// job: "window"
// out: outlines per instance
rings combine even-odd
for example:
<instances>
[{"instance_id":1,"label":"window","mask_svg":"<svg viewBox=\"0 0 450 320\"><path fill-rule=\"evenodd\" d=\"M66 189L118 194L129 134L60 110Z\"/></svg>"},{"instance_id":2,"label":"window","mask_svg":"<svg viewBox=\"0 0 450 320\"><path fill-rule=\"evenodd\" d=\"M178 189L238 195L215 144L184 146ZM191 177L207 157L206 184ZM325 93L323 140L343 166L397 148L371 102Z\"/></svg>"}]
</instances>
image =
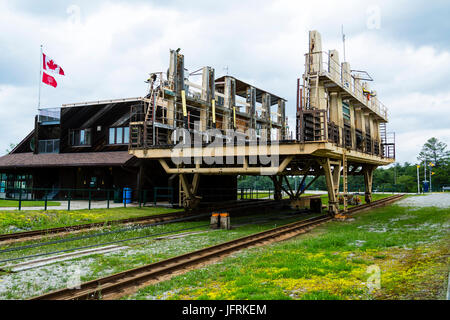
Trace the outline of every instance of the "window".
<instances>
[{"instance_id":1,"label":"window","mask_svg":"<svg viewBox=\"0 0 450 320\"><path fill-rule=\"evenodd\" d=\"M50 140L39 140L39 148L38 146L39 153L59 153L59 144L60 140L58 139L52 139Z\"/></svg>"},{"instance_id":2,"label":"window","mask_svg":"<svg viewBox=\"0 0 450 320\"><path fill-rule=\"evenodd\" d=\"M343 118L346 120L350 121L350 107L347 103L343 103Z\"/></svg>"},{"instance_id":3,"label":"window","mask_svg":"<svg viewBox=\"0 0 450 320\"><path fill-rule=\"evenodd\" d=\"M5 174L0 174L0 193L4 193L6 189L7 181L7 175Z\"/></svg>"},{"instance_id":4,"label":"window","mask_svg":"<svg viewBox=\"0 0 450 320\"><path fill-rule=\"evenodd\" d=\"M129 127L119 127L117 128L110 128L109 131L109 144L128 144L129 142Z\"/></svg>"},{"instance_id":5,"label":"window","mask_svg":"<svg viewBox=\"0 0 450 320\"><path fill-rule=\"evenodd\" d=\"M32 188L32 182L33 180L32 175L27 174L21 175L23 174L0 174L0 193L9 193L9 197L15 198L19 194L15 195L17 189L21 189Z\"/></svg>"},{"instance_id":6,"label":"window","mask_svg":"<svg viewBox=\"0 0 450 320\"><path fill-rule=\"evenodd\" d=\"M91 129L82 129L78 130L71 130L70 133L70 145L75 146L90 146L91 144Z\"/></svg>"},{"instance_id":7,"label":"window","mask_svg":"<svg viewBox=\"0 0 450 320\"><path fill-rule=\"evenodd\" d=\"M116 128L110 128L109 131L109 144L115 144L115 136Z\"/></svg>"}]
</instances>

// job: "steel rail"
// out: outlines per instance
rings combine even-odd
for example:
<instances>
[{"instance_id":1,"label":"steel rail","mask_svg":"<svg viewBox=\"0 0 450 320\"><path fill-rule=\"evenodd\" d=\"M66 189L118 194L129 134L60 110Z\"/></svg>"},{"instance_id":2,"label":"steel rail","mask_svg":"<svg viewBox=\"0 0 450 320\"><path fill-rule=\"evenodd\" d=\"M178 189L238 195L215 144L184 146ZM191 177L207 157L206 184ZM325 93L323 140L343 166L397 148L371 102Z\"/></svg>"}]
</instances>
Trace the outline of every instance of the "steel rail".
<instances>
[{"instance_id":1,"label":"steel rail","mask_svg":"<svg viewBox=\"0 0 450 320\"><path fill-rule=\"evenodd\" d=\"M344 210L339 212L343 214L351 215L355 213L359 213L369 209L372 209L392 203L399 200L405 196L401 193L400 195L396 195L378 200L373 202L364 204L349 208L347 212L345 214Z\"/></svg>"},{"instance_id":2,"label":"steel rail","mask_svg":"<svg viewBox=\"0 0 450 320\"><path fill-rule=\"evenodd\" d=\"M228 253L234 252L253 245L279 237L282 235L320 223L332 219L328 214L318 217L272 229L217 245L205 248L134 269L129 270L99 279L87 282L80 285L79 289L63 289L31 299L32 300L49 300L56 299L60 300L73 299L98 299L105 295L119 291L131 286L135 286L155 278L172 273L178 270L201 263Z\"/></svg>"},{"instance_id":3,"label":"steel rail","mask_svg":"<svg viewBox=\"0 0 450 320\"><path fill-rule=\"evenodd\" d=\"M78 289L62 289L29 299L32 300L70 300L93 299L100 299L106 296L121 293L128 289L138 287L152 280L156 280L160 277L213 260L236 251L269 241L280 237L289 238L299 234L301 232L328 221L333 220L333 217L326 215L316 217L292 223L286 225L219 244L181 255L151 264L125 271L81 284ZM403 195L399 195L378 200L369 204L349 209L351 214L371 208L388 204L403 197Z\"/></svg>"},{"instance_id":4,"label":"steel rail","mask_svg":"<svg viewBox=\"0 0 450 320\"><path fill-rule=\"evenodd\" d=\"M104 227L106 226L128 224L150 224L164 221L168 221L191 216L201 213L208 212L212 210L233 210L237 208L258 206L262 206L273 201L274 200L256 200L247 202L230 204L216 207L215 209L207 208L202 208L193 212L177 211L156 215L124 219L100 222L87 224L75 225L45 229L36 230L6 234L0 234L0 243L5 241L22 240L20 239L32 240L46 236L55 236L62 233L72 233L80 231Z\"/></svg>"}]
</instances>

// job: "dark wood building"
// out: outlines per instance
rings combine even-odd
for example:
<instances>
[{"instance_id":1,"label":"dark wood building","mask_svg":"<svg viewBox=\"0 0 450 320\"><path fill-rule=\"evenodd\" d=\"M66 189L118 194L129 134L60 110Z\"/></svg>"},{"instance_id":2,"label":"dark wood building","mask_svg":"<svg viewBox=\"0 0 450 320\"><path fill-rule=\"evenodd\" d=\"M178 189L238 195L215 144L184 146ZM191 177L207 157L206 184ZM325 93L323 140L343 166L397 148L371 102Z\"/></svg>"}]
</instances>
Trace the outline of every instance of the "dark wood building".
<instances>
[{"instance_id":1,"label":"dark wood building","mask_svg":"<svg viewBox=\"0 0 450 320\"><path fill-rule=\"evenodd\" d=\"M57 109L41 109L35 120L35 128L7 155L0 158L0 198L17 198L18 189L27 189L21 195L24 200L43 196L38 189L47 188L48 197L63 199L68 195L68 189L79 189L73 192L72 197L83 197L86 190L96 190L97 197L102 197L102 190L121 190L126 187L136 190L147 190L147 199L152 200L155 189L169 188L174 197L174 202L178 201L179 183L177 175L168 176L157 161L146 159L139 159L128 153L130 138L129 126L132 106L142 103L142 98L121 99L63 105ZM236 198L236 190L237 180L229 177L221 179L205 177L200 186L206 200L222 199L227 200ZM212 191L216 184L231 191L219 193ZM133 192L135 199L138 193Z\"/></svg>"}]
</instances>

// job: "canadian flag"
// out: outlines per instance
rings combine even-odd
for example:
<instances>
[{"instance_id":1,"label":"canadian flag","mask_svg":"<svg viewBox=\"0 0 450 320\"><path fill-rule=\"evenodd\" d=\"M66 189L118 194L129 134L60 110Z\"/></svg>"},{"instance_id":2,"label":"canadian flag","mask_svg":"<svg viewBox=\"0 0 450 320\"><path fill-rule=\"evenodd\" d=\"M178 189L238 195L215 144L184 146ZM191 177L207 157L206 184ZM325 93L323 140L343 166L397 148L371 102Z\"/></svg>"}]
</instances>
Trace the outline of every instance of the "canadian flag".
<instances>
[{"instance_id":1,"label":"canadian flag","mask_svg":"<svg viewBox=\"0 0 450 320\"><path fill-rule=\"evenodd\" d=\"M43 53L42 52L43 58L43 70L49 71L60 75L65 75L63 69L54 62L54 60L48 57Z\"/></svg>"},{"instance_id":2,"label":"canadian flag","mask_svg":"<svg viewBox=\"0 0 450 320\"><path fill-rule=\"evenodd\" d=\"M46 84L54 87L55 88L57 87L57 83L54 77L51 76L46 74L47 73L43 72L42 82Z\"/></svg>"}]
</instances>

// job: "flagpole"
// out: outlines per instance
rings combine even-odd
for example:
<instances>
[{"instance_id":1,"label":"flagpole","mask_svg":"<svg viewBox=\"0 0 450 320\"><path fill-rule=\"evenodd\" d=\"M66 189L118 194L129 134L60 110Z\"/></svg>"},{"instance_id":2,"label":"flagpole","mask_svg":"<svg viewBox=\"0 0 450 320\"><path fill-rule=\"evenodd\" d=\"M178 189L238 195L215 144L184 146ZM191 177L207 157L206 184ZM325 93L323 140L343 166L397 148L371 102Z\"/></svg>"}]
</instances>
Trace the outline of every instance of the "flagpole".
<instances>
[{"instance_id":1,"label":"flagpole","mask_svg":"<svg viewBox=\"0 0 450 320\"><path fill-rule=\"evenodd\" d=\"M42 51L43 46L41 44L40 47L40 58L39 75L39 88L38 105L38 111L40 108L41 92L42 74L42 68L43 60L42 62L43 54L43 49Z\"/></svg>"}]
</instances>

